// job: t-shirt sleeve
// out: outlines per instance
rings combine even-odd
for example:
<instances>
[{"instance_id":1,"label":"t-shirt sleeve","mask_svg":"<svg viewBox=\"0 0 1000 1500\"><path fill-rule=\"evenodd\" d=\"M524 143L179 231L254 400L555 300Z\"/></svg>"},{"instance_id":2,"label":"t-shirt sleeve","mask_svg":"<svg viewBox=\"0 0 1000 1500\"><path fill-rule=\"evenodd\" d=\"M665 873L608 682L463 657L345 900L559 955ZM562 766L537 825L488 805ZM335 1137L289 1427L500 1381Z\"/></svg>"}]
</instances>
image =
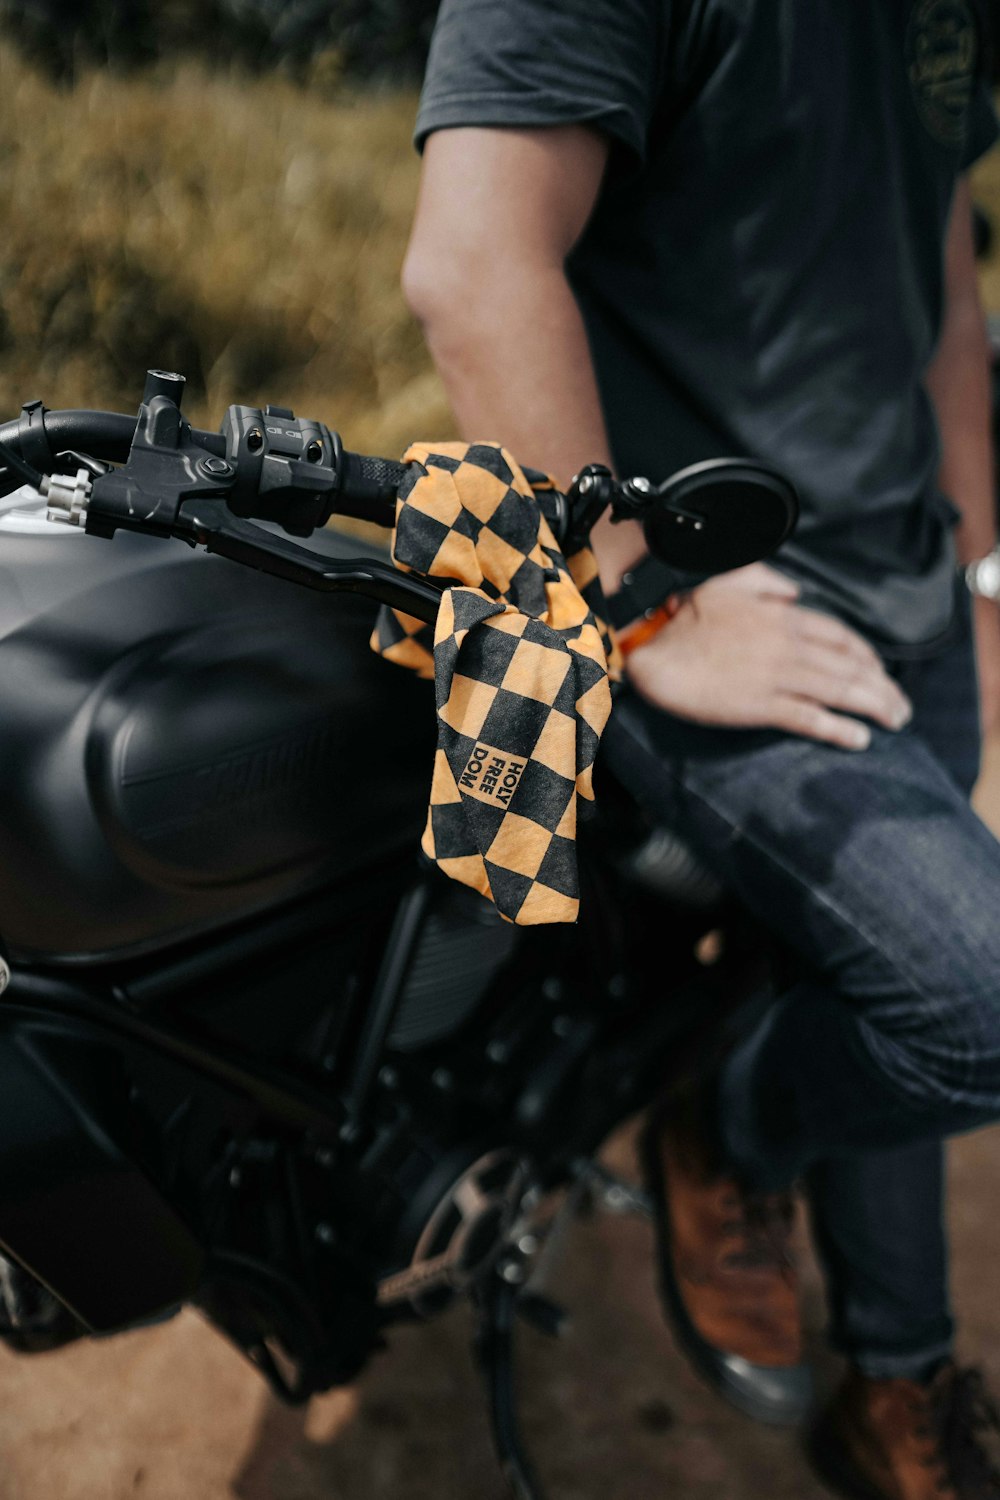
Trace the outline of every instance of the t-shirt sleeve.
<instances>
[{"instance_id":1,"label":"t-shirt sleeve","mask_svg":"<svg viewBox=\"0 0 1000 1500\"><path fill-rule=\"evenodd\" d=\"M993 12L994 6L977 11L978 28L977 67L976 81L969 108L961 160L961 171L967 170L994 145L1000 133L990 77L998 39L996 33L997 29Z\"/></svg>"},{"instance_id":2,"label":"t-shirt sleeve","mask_svg":"<svg viewBox=\"0 0 1000 1500\"><path fill-rule=\"evenodd\" d=\"M418 150L434 130L463 126L545 126L589 122L642 158L656 96L662 32L669 10L668 0L444 0L437 20L415 130Z\"/></svg>"},{"instance_id":3,"label":"t-shirt sleeve","mask_svg":"<svg viewBox=\"0 0 1000 1500\"><path fill-rule=\"evenodd\" d=\"M961 165L963 171L968 169L996 143L1000 130L991 90L987 83L981 82L975 89L970 105Z\"/></svg>"}]
</instances>

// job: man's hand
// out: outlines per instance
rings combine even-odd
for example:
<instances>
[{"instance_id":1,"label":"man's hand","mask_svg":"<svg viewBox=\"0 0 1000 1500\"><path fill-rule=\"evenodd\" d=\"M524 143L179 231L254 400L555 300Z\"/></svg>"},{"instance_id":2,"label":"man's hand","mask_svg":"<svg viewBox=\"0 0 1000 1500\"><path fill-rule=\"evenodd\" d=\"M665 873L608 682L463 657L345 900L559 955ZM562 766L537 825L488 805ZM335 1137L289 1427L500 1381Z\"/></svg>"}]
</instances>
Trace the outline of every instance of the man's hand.
<instances>
[{"instance_id":1,"label":"man's hand","mask_svg":"<svg viewBox=\"0 0 1000 1500\"><path fill-rule=\"evenodd\" d=\"M885 670L875 652L859 635L833 618L799 605L797 585L764 564L755 564L706 583L692 593L668 627L629 657L628 676L638 691L652 703L682 718L723 727L776 728L852 750L864 750L870 742L870 728L851 715L857 715L896 731L911 719L911 704Z\"/></svg>"}]
</instances>

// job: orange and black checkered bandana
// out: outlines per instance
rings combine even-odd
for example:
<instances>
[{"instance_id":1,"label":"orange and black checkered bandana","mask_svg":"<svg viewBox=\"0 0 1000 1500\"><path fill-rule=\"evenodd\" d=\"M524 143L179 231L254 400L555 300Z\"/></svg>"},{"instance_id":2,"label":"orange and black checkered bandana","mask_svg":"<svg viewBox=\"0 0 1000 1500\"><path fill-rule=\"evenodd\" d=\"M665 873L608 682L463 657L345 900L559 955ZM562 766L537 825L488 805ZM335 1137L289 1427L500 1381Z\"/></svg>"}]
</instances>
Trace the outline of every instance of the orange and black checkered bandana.
<instances>
[{"instance_id":1,"label":"orange and black checkered bandana","mask_svg":"<svg viewBox=\"0 0 1000 1500\"><path fill-rule=\"evenodd\" d=\"M410 471L400 492L392 553L396 567L447 581L435 628L383 606L371 642L376 652L435 680L439 737L423 849L445 873L482 893L510 920L522 924L575 921L579 905L576 839L578 797L593 800L592 775L600 738L610 712L609 656L614 654L610 634L597 612L602 598L593 554L586 548L564 559L534 494L553 485L539 475L534 488L508 453L496 444L413 444L404 456Z\"/></svg>"}]
</instances>

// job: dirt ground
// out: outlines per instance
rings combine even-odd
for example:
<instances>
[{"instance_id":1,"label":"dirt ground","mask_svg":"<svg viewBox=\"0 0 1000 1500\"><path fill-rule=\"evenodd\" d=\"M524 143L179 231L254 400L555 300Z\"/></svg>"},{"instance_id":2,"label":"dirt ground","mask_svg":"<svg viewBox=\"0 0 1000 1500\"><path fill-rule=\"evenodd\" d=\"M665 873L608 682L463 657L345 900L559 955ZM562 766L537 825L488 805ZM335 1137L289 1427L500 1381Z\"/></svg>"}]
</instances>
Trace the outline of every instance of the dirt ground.
<instances>
[{"instance_id":1,"label":"dirt ground","mask_svg":"<svg viewBox=\"0 0 1000 1500\"><path fill-rule=\"evenodd\" d=\"M463 1312L396 1335L356 1387L317 1399L305 1413L278 1405L243 1360L192 1313L160 1327L31 1359L0 1351L0 1500L432 1500L503 1500L469 1348L469 1325ZM579 1226L571 1245L561 1289L573 1326L558 1343L523 1333L521 1359L527 1433L551 1500L655 1500L675 1494L689 1500L818 1500L826 1493L808 1472L796 1435L757 1428L704 1390L676 1352L657 1308L652 1276L650 1229L638 1219L602 1219ZM963 1357L980 1362L1000 1387L1000 1273L996 1237L1000 1206L996 1153L1000 1139L993 1129L956 1142L951 1152L953 1281ZM822 1348L822 1290L814 1263L806 1260L807 1314L822 1385L835 1381L838 1365ZM982 814L1000 831L1000 745L991 744L979 797ZM631 1144L626 1135L617 1149L627 1168Z\"/></svg>"}]
</instances>

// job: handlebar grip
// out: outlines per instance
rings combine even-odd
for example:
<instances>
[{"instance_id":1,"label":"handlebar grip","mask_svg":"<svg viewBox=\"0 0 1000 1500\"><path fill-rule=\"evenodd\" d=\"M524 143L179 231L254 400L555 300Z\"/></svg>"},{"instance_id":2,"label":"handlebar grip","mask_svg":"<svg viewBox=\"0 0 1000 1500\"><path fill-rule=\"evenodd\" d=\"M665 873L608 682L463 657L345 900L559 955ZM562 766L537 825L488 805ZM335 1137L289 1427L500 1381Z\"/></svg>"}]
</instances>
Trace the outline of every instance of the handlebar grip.
<instances>
[{"instance_id":1,"label":"handlebar grip","mask_svg":"<svg viewBox=\"0 0 1000 1500\"><path fill-rule=\"evenodd\" d=\"M408 473L408 465L383 458L360 455L344 450L342 457L341 478L335 501L335 512L361 519L390 528L396 524L396 497ZM562 542L568 530L568 506L566 496L557 490L540 489L537 494L538 502L558 541Z\"/></svg>"},{"instance_id":2,"label":"handlebar grip","mask_svg":"<svg viewBox=\"0 0 1000 1500\"><path fill-rule=\"evenodd\" d=\"M394 500L407 473L407 464L383 458L358 455L350 455L357 458L362 482L374 486L387 495L390 491Z\"/></svg>"},{"instance_id":3,"label":"handlebar grip","mask_svg":"<svg viewBox=\"0 0 1000 1500\"><path fill-rule=\"evenodd\" d=\"M382 458L372 457L344 451L335 505L336 513L352 516L388 527L394 526L396 517L396 502L398 491L407 474L407 465Z\"/></svg>"}]
</instances>

